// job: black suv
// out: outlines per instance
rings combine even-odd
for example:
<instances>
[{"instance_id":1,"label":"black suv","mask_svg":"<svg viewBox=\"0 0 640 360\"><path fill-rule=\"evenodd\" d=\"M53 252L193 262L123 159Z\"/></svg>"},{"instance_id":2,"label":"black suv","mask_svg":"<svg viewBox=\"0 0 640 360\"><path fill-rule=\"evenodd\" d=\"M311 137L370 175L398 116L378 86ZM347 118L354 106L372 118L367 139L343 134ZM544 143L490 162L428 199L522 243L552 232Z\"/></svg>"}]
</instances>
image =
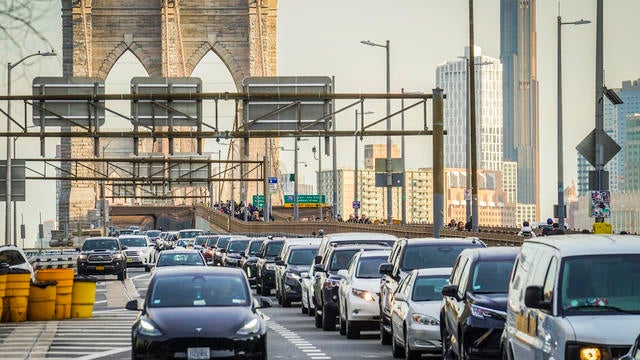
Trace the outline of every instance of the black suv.
<instances>
[{"instance_id":1,"label":"black suv","mask_svg":"<svg viewBox=\"0 0 640 360\"><path fill-rule=\"evenodd\" d=\"M275 258L279 256L284 245L286 239L267 239L262 244L258 257L256 268L256 289L258 294L268 296L271 290L275 288Z\"/></svg>"},{"instance_id":2,"label":"black suv","mask_svg":"<svg viewBox=\"0 0 640 360\"><path fill-rule=\"evenodd\" d=\"M338 303L340 277L337 274L338 270L347 269L354 254L360 251L387 249L390 247L384 245L366 244L353 244L337 245L337 244L328 249L326 256L323 256L322 262L314 265L315 278L314 287L315 321L315 326L326 331L332 331L336 329L337 317L339 313Z\"/></svg>"},{"instance_id":3,"label":"black suv","mask_svg":"<svg viewBox=\"0 0 640 360\"><path fill-rule=\"evenodd\" d=\"M313 261L317 253L319 245L293 245L287 249L287 253L283 255L282 260L276 260L275 264L283 269L276 269L276 295L283 307L289 307L292 302L301 301L302 292L301 285L301 273L309 270L309 266Z\"/></svg>"},{"instance_id":4,"label":"black suv","mask_svg":"<svg viewBox=\"0 0 640 360\"><path fill-rule=\"evenodd\" d=\"M394 245L389 256L388 262L380 266L380 272L383 276L381 280L379 301L380 311L380 335L381 343L387 345L391 343L392 336L391 315L391 310L393 303L393 295L397 288L400 281L410 272L414 269L452 267L457 257L464 249L485 247L484 243L475 238L460 239L456 238L416 238L412 239L400 239Z\"/></svg>"},{"instance_id":5,"label":"black suv","mask_svg":"<svg viewBox=\"0 0 640 360\"><path fill-rule=\"evenodd\" d=\"M261 238L255 238L251 239L244 251L239 254L242 256L240 266L246 274L249 281L250 285L255 286L256 282L258 256L261 246L265 239Z\"/></svg>"},{"instance_id":6,"label":"black suv","mask_svg":"<svg viewBox=\"0 0 640 360\"><path fill-rule=\"evenodd\" d=\"M506 316L509 281L513 266L520 249L515 247L493 247L484 249L468 249L461 252L452 271L449 285L444 286L442 290L443 298L440 320L440 328L444 358L450 357L452 352L460 359L483 358L500 358L500 340L504 327Z\"/></svg>"},{"instance_id":7,"label":"black suv","mask_svg":"<svg viewBox=\"0 0 640 360\"><path fill-rule=\"evenodd\" d=\"M249 238L239 238L231 238L224 252L224 255L222 261L222 265L228 267L240 267L241 260L242 258L241 254L246 248L250 240Z\"/></svg>"},{"instance_id":8,"label":"black suv","mask_svg":"<svg viewBox=\"0 0 640 360\"><path fill-rule=\"evenodd\" d=\"M75 249L80 252L77 258L77 271L78 275L93 275L98 274L113 275L117 275L118 280L123 280L127 277L126 264L126 258L124 251L128 247L122 246L118 238L112 237L96 237L94 238L87 238L84 242L82 248Z\"/></svg>"}]
</instances>

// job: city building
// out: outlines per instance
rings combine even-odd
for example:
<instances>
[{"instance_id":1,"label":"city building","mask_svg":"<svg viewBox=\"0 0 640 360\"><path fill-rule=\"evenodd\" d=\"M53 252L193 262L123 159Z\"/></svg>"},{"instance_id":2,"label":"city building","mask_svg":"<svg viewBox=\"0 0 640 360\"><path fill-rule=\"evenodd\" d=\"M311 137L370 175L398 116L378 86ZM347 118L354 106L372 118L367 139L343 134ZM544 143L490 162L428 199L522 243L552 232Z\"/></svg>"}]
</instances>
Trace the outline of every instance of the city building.
<instances>
[{"instance_id":1,"label":"city building","mask_svg":"<svg viewBox=\"0 0 640 360\"><path fill-rule=\"evenodd\" d=\"M622 153L624 160L624 190L627 192L640 192L640 113L635 113L626 116L626 139Z\"/></svg>"},{"instance_id":2,"label":"city building","mask_svg":"<svg viewBox=\"0 0 640 360\"><path fill-rule=\"evenodd\" d=\"M502 99L502 66L499 59L482 55L479 47L475 47L475 79L477 139L478 169L501 170L503 155L502 144L503 140ZM467 168L468 149L468 128L467 100L468 92L467 75L469 51L466 47L465 56L453 61L449 61L436 67L436 86L442 88L447 97L444 103L444 125L448 135L444 137L444 166L450 168Z\"/></svg>"},{"instance_id":3,"label":"city building","mask_svg":"<svg viewBox=\"0 0 640 360\"><path fill-rule=\"evenodd\" d=\"M532 209L523 204L532 204L535 208L539 208L539 155L538 146L539 138L538 85L536 69L536 1L500 0L500 41L501 51L500 58L503 68L503 145L504 161L516 161L518 165L518 202L523 211L527 208L527 214Z\"/></svg>"},{"instance_id":4,"label":"city building","mask_svg":"<svg viewBox=\"0 0 640 360\"><path fill-rule=\"evenodd\" d=\"M622 231L635 234L640 233L640 192L613 192L610 197L611 209L611 216L605 219L605 221L612 224L613 233L618 233ZM577 201L577 206L569 207L569 215L573 222L571 226L577 230L585 229L591 230L594 220L591 216L591 199L589 194L578 196Z\"/></svg>"},{"instance_id":5,"label":"city building","mask_svg":"<svg viewBox=\"0 0 640 360\"><path fill-rule=\"evenodd\" d=\"M364 144L364 167L367 169L375 169L375 158L382 158L386 159L387 155L386 150L386 144ZM391 158L400 158L400 147L396 144L391 144Z\"/></svg>"},{"instance_id":6,"label":"city building","mask_svg":"<svg viewBox=\"0 0 640 360\"><path fill-rule=\"evenodd\" d=\"M502 175L503 182L502 186L507 196L507 202L513 204L517 203L517 186L518 188L517 179L517 162L508 162L504 161L502 167Z\"/></svg>"}]
</instances>

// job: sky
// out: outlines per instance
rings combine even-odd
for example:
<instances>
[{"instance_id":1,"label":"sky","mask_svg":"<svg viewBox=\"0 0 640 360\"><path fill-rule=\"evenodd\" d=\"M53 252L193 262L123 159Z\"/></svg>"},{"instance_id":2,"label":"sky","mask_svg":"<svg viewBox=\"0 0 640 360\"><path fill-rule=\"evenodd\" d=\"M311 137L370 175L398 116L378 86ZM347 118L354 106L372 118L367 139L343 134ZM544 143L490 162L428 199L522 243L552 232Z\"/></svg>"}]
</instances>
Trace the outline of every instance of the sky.
<instances>
[{"instance_id":1,"label":"sky","mask_svg":"<svg viewBox=\"0 0 640 360\"><path fill-rule=\"evenodd\" d=\"M360 44L361 39L381 44L390 40L390 85L392 93L419 91L430 94L435 86L435 70L438 65L464 55L464 47L468 45L468 0L435 1L431 0L279 0L277 34L278 76L335 76L337 93L385 93L385 49ZM537 5L537 74L540 97L540 130L541 218L549 217L557 199L556 94L557 17L559 6L563 21L592 20L593 24L563 27L562 40L564 139L564 183L569 186L577 173L575 146L595 127L595 35L596 0L538 0ZM604 13L604 51L605 85L610 88L619 88L622 81L640 78L639 52L634 25L640 12L640 2L636 0L605 0ZM50 45L61 54L61 25L59 3L52 0L53 5L33 25L44 33L46 41L33 37L27 39L19 53L5 39L0 46L0 62L6 64L34 51L47 50ZM28 238L35 238L39 216L46 220L55 218L55 182L34 181L27 182L27 202L18 203L18 224L23 214ZM500 58L500 0L475 0L475 44L481 47L483 55ZM20 65L24 70L13 69L12 94L30 94L30 82L36 76L61 76L61 57L30 60ZM192 74L203 78L204 91L235 91L229 72L214 54L209 53ZM128 92L128 79L117 75L146 76L145 72L132 56L125 55L119 61L106 80L108 93ZM431 166L431 137L406 137L406 167L410 169ZM310 148L318 142L310 140L300 143L300 160L305 182L314 184L317 165ZM338 142L338 167L354 167L353 139L343 139ZM37 157L39 153L38 143L27 139L18 139L16 157ZM354 110L349 110L337 118L337 129L353 129ZM423 119L417 112L406 114L406 129L421 129ZM385 113L384 102L370 102L365 110L374 112L368 120L376 120ZM294 153L284 150L282 160L291 172ZM6 94L6 71L0 71L0 93ZM56 140L47 139L47 155L54 157ZM226 148L209 141L204 148L209 153ZM125 124L116 119L108 120L108 127L123 128ZM285 139L280 144L286 149L293 149L293 140ZM385 138L365 138L364 143L383 143ZM322 169L329 169L332 160L324 156ZM399 130L399 118L393 118L392 127ZM20 112L21 103L13 106L14 115ZM0 210L0 219L4 219L4 205ZM392 109L399 109L399 103L392 103ZM5 148L4 139L0 139L0 148ZM361 149L359 159L362 167L363 153ZM0 229L4 229L4 221L0 221Z\"/></svg>"}]
</instances>

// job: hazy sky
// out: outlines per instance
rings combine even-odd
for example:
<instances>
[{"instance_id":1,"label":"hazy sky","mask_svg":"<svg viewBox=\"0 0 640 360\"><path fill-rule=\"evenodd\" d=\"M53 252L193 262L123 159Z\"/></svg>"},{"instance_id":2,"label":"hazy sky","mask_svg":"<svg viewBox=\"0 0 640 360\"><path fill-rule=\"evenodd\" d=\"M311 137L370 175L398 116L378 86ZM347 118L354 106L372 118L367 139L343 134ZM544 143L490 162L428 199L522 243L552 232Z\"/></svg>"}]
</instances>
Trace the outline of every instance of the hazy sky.
<instances>
[{"instance_id":1,"label":"hazy sky","mask_svg":"<svg viewBox=\"0 0 640 360\"><path fill-rule=\"evenodd\" d=\"M313 75L336 76L336 92L385 92L385 49L359 44L362 39L382 44L390 39L391 91L399 94L401 89L430 93L435 86L435 66L464 55L464 48L468 43L468 0L437 1L433 0L279 0L278 23L278 75ZM566 186L576 177L576 145L595 127L595 23L587 25L563 27L564 157ZM540 158L542 218L550 217L556 197L556 18L558 14L558 1L538 0L537 5L537 72L540 88ZM610 88L621 87L621 81L640 78L640 49L637 45L635 23L640 12L640 2L636 0L605 0L604 43L605 84ZM55 182L32 181L27 184L27 201L18 205L18 224L23 213L29 238L35 238L39 212L44 220L55 218ZM481 0L475 2L475 41L485 55L499 59L499 0ZM28 94L33 76L60 76L61 57L59 57L25 62L26 77L16 68L13 72L13 94ZM215 56L209 55L196 69L194 76L203 77L205 91L235 91L228 72ZM407 138L407 168L431 166L431 137ZM139 64L135 64L132 55L122 58L107 80L107 92L127 92L128 81L112 74L124 73L136 76L146 76ZM61 53L61 25L59 3L54 1L55 6L33 25L42 30L57 52ZM573 21L583 18L595 22L596 0L564 0L560 4L563 21ZM28 38L19 56L8 42L1 45L0 62L5 64L37 50L47 50L47 45L39 39ZM307 168L301 167L307 183L315 183L316 161L312 158L311 147L318 141L301 142L300 160L309 163ZM340 139L338 166L353 167L353 139ZM38 157L39 146L26 138L17 142L17 157ZM354 109L337 118L339 129L353 128ZM421 128L422 118L414 113L406 116L406 128ZM384 102L367 104L367 110L374 111L373 119L385 114ZM6 94L6 71L0 71L0 93ZM56 141L49 138L47 145L48 157L54 155ZM292 152L283 152L283 161L292 164ZM329 169L331 158L323 157L323 169ZM282 140L282 146L293 148L293 140ZM221 147L212 143L207 145L207 151L215 151ZM384 142L384 138L376 139L365 139L365 143ZM13 105L14 114L19 113L22 104ZM393 128L399 128L399 118L393 120ZM4 204L0 210L0 219L4 219ZM4 229L4 221L0 221L0 229ZM0 148L5 149L2 138Z\"/></svg>"}]
</instances>

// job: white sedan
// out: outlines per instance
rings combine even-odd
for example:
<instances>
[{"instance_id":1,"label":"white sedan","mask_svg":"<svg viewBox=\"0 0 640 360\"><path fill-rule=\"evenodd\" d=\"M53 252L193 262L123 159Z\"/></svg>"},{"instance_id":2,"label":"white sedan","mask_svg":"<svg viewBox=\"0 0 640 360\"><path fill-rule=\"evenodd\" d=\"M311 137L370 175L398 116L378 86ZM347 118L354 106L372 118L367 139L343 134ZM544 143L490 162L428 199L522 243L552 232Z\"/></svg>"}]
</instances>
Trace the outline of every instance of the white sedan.
<instances>
[{"instance_id":1,"label":"white sedan","mask_svg":"<svg viewBox=\"0 0 640 360\"><path fill-rule=\"evenodd\" d=\"M439 317L442 300L442 287L447 284L452 268L431 268L429 269L415 269L400 282L396 291L393 295L394 299L391 311L392 335L392 350L394 357L403 357L407 359L420 359L423 353L439 355L442 350Z\"/></svg>"},{"instance_id":2,"label":"white sedan","mask_svg":"<svg viewBox=\"0 0 640 360\"><path fill-rule=\"evenodd\" d=\"M361 330L375 330L379 328L380 309L378 303L380 282L381 276L379 269L380 264L387 262L390 250L374 250L357 252L352 258L348 269L338 271L341 281L339 287L339 306L340 334L352 339L359 338Z\"/></svg>"}]
</instances>

